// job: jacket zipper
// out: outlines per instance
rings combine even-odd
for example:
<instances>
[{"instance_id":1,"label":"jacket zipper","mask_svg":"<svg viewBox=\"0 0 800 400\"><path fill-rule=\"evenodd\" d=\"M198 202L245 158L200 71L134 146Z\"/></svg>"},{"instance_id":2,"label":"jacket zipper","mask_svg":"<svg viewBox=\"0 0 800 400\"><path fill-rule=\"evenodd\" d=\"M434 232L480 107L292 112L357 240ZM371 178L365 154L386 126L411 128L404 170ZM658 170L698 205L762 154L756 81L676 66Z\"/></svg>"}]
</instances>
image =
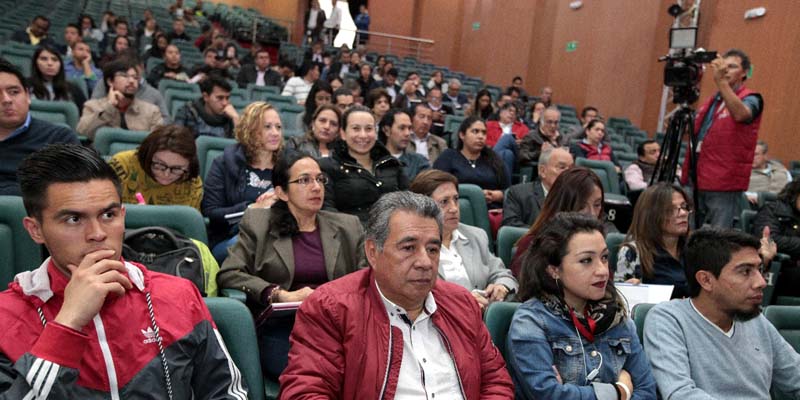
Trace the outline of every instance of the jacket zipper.
<instances>
[{"instance_id":1,"label":"jacket zipper","mask_svg":"<svg viewBox=\"0 0 800 400\"><path fill-rule=\"evenodd\" d=\"M449 353L456 373L461 393L463 399L467 399L463 386L462 381L454 355L449 339L444 334L436 325L437 324L432 324L439 333L447 347Z\"/></svg>"},{"instance_id":2,"label":"jacket zipper","mask_svg":"<svg viewBox=\"0 0 800 400\"><path fill-rule=\"evenodd\" d=\"M387 363L383 384L379 395L379 399L383 399L388 383L389 375L391 367L392 353L393 345L392 347L393 339L393 335L391 323L389 323L389 341Z\"/></svg>"}]
</instances>

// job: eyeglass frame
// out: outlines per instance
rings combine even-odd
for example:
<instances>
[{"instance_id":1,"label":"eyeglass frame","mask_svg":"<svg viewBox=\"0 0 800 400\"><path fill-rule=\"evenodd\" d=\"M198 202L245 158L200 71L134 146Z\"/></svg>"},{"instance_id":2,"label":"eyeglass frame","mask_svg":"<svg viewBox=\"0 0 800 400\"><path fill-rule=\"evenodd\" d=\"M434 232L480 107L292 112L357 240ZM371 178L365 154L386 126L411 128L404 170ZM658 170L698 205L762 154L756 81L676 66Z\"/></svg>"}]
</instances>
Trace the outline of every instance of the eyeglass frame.
<instances>
[{"instance_id":1,"label":"eyeglass frame","mask_svg":"<svg viewBox=\"0 0 800 400\"><path fill-rule=\"evenodd\" d=\"M328 176L323 174L321 174L312 178L311 176L305 175L292 181L288 181L287 184L298 184L302 186L307 186L311 185L312 181L322 186L326 185L330 180Z\"/></svg>"},{"instance_id":2,"label":"eyeglass frame","mask_svg":"<svg viewBox=\"0 0 800 400\"><path fill-rule=\"evenodd\" d=\"M675 205L670 206L670 215L673 216L678 216L680 211L684 211L689 215L691 215L695 210L689 204L685 204L685 203L678 206L673 206Z\"/></svg>"},{"instance_id":3,"label":"eyeglass frame","mask_svg":"<svg viewBox=\"0 0 800 400\"><path fill-rule=\"evenodd\" d=\"M155 171L162 172L166 172L170 175L175 176L181 176L185 175L189 173L189 169L185 167L179 166L172 166L167 164L160 161L152 160L151 163L151 168ZM180 173L175 173L176 170L180 171Z\"/></svg>"}]
</instances>

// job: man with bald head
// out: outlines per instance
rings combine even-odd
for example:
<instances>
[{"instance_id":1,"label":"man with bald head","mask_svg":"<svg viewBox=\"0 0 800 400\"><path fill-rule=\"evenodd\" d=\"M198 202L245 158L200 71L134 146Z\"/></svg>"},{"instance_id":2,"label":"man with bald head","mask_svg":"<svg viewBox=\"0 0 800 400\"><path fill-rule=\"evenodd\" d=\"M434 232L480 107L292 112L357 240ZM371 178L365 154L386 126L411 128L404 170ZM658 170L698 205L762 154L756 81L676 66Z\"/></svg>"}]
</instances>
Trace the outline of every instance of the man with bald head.
<instances>
[{"instance_id":1,"label":"man with bald head","mask_svg":"<svg viewBox=\"0 0 800 400\"><path fill-rule=\"evenodd\" d=\"M553 107L548 107L542 114L537 128L531 131L522 140L519 146L518 162L522 165L538 161L541 150L553 147L560 147L565 144L563 138L558 129L561 115L557 108Z\"/></svg>"},{"instance_id":2,"label":"man with bald head","mask_svg":"<svg viewBox=\"0 0 800 400\"><path fill-rule=\"evenodd\" d=\"M564 171L572 167L574 162L573 157L566 148L559 147L545 149L541 152L538 162L538 179L528 182L515 185L509 188L503 204L503 226L529 227L538 215L546 197L557 177Z\"/></svg>"}]
</instances>

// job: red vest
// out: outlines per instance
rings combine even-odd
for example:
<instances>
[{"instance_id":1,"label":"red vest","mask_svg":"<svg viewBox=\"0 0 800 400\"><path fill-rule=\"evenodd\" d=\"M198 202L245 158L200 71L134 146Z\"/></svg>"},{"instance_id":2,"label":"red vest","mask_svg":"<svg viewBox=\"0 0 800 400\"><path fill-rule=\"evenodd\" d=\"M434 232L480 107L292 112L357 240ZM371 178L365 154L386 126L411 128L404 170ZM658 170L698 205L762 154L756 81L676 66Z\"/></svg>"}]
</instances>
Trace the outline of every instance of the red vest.
<instances>
[{"instance_id":1,"label":"red vest","mask_svg":"<svg viewBox=\"0 0 800 400\"><path fill-rule=\"evenodd\" d=\"M746 191L748 187L761 116L756 117L750 124L739 123L734 120L721 99L713 111L715 114L711 125L703 140L697 162L697 185L699 190L729 192ZM713 101L711 96L698 111L695 121L694 132L698 133ZM689 164L691 154L687 153L684 164L681 182L685 184L688 180ZM740 100L754 92L742 86L736 94Z\"/></svg>"},{"instance_id":2,"label":"red vest","mask_svg":"<svg viewBox=\"0 0 800 400\"><path fill-rule=\"evenodd\" d=\"M598 147L585 143L582 140L579 144L580 148L584 150L586 154L585 158L592 160L608 161L612 161L611 154L611 148L608 143L603 143L602 148L598 151Z\"/></svg>"}]
</instances>

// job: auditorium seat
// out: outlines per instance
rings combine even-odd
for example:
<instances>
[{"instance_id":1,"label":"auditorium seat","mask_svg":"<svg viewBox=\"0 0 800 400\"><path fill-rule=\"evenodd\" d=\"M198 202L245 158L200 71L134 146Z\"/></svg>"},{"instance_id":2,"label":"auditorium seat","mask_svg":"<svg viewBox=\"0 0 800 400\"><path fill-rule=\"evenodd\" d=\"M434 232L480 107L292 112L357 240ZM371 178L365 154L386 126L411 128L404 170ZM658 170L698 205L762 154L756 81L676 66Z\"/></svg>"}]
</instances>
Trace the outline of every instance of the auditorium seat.
<instances>
[{"instance_id":1,"label":"auditorium seat","mask_svg":"<svg viewBox=\"0 0 800 400\"><path fill-rule=\"evenodd\" d=\"M222 155L225 147L238 143L233 139L203 135L196 138L197 153L201 176L202 176L204 180L213 162L218 156Z\"/></svg>"},{"instance_id":2,"label":"auditorium seat","mask_svg":"<svg viewBox=\"0 0 800 400\"><path fill-rule=\"evenodd\" d=\"M472 184L458 184L459 202L463 199L469 201L468 217L462 210L461 217L461 221L466 224L471 215L472 225L482 229L486 232L491 244L493 236L490 225L485 197L482 190L479 186Z\"/></svg>"},{"instance_id":3,"label":"auditorium seat","mask_svg":"<svg viewBox=\"0 0 800 400\"><path fill-rule=\"evenodd\" d=\"M508 356L506 346L507 336L513 316L515 312L521 303L515 302L493 302L488 307L484 315L484 321L490 334L492 341L507 362ZM509 368L507 363L507 368Z\"/></svg>"},{"instance_id":4,"label":"auditorium seat","mask_svg":"<svg viewBox=\"0 0 800 400\"><path fill-rule=\"evenodd\" d=\"M127 229L133 229L151 226L163 226L173 229L190 238L198 240L208 245L208 240L205 223L203 217L198 210L192 207L181 205L152 205L126 204L125 224Z\"/></svg>"},{"instance_id":5,"label":"auditorium seat","mask_svg":"<svg viewBox=\"0 0 800 400\"><path fill-rule=\"evenodd\" d=\"M0 286L5 288L17 273L37 268L42 262L42 253L41 246L35 243L30 237L22 222L23 218L27 215L21 196L0 196L0 239L1 243L0 250L3 254L0 258Z\"/></svg>"},{"instance_id":6,"label":"auditorium seat","mask_svg":"<svg viewBox=\"0 0 800 400\"><path fill-rule=\"evenodd\" d=\"M239 369L248 388L248 399L253 400L265 400L264 385L264 380L261 368L257 335L252 316L248 308L241 302L223 297L210 297L204 299L231 358Z\"/></svg>"},{"instance_id":7,"label":"auditorium seat","mask_svg":"<svg viewBox=\"0 0 800 400\"><path fill-rule=\"evenodd\" d=\"M501 226L498 231L497 236L497 255L503 262L506 267L510 267L513 254L513 249L518 241L528 230L528 228L507 226Z\"/></svg>"},{"instance_id":8,"label":"auditorium seat","mask_svg":"<svg viewBox=\"0 0 800 400\"><path fill-rule=\"evenodd\" d=\"M54 123L64 123L70 127L74 132L77 126L79 118L79 111L75 103L71 101L48 101L31 98L30 111L32 117Z\"/></svg>"},{"instance_id":9,"label":"auditorium seat","mask_svg":"<svg viewBox=\"0 0 800 400\"><path fill-rule=\"evenodd\" d=\"M97 130L94 140L93 146L101 156L108 158L119 152L137 148L149 133L145 131L135 131L118 128L106 127L102 127Z\"/></svg>"}]
</instances>

